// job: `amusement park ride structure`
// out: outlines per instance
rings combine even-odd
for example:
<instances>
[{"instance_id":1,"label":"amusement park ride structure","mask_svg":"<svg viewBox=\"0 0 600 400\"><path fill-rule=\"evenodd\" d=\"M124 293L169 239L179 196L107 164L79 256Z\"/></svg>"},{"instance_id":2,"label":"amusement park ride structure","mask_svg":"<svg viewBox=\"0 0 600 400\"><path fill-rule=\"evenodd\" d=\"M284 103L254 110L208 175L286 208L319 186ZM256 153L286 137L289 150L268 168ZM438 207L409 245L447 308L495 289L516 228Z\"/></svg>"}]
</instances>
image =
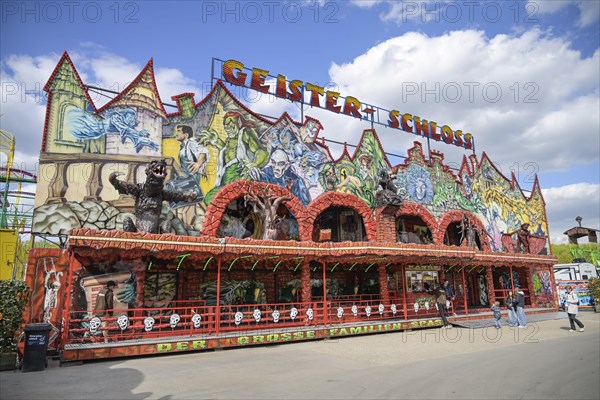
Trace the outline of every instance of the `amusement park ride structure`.
<instances>
[{"instance_id":1,"label":"amusement park ride structure","mask_svg":"<svg viewBox=\"0 0 600 400\"><path fill-rule=\"evenodd\" d=\"M374 129L365 129L352 155L345 143L341 157L334 159L319 132L324 126L311 116L295 122L286 112L276 119L257 114L238 100L220 79L199 103L191 92L173 96L178 111L167 113L156 86L151 60L129 86L101 107L96 107L67 53L63 55L44 89L48 96L32 231L38 235L60 235L66 239L60 249L31 249L26 279L33 292L24 316L26 322L49 322L57 329L49 343L68 361L263 344L442 326L435 291L447 279L456 294L446 303L452 320L482 317L496 299L503 300L509 291L521 288L529 312L555 311L556 307L548 233L545 203L537 180L527 196L514 177L504 177L487 156L465 155L457 172L444 163L444 155L416 140L401 163L392 165ZM415 138L440 141L474 151L473 135L390 109L391 127ZM342 113L375 126L375 112L388 111L363 104L348 95ZM109 315L96 313L97 294L109 286L114 288L114 308ZM253 69L250 88L262 90L266 73ZM243 66L231 62L230 80L242 82ZM335 110L339 95L328 91L324 108ZM322 104L320 89L313 86L311 105ZM194 192L195 196L175 201L172 192ZM152 221L150 231L129 223L135 212L135 223ZM288 91L274 92L286 98Z\"/></svg>"},{"instance_id":2,"label":"amusement park ride structure","mask_svg":"<svg viewBox=\"0 0 600 400\"><path fill-rule=\"evenodd\" d=\"M0 154L1 158L0 173L0 182L2 186L0 197L0 231L3 256L0 262L0 279L23 279L27 253L33 242L31 231L34 206L35 192L23 190L23 185L31 185L35 188L37 177L34 173L17 168L14 160L15 140L11 133L0 129Z\"/></svg>"}]
</instances>

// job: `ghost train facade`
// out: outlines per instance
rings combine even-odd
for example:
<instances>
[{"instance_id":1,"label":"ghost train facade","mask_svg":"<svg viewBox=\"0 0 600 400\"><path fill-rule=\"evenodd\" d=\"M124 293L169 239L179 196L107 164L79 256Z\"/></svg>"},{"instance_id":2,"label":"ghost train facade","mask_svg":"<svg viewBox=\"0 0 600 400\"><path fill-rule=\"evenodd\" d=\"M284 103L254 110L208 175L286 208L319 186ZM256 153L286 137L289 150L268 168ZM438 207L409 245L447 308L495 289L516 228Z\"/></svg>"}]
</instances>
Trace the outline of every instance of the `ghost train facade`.
<instances>
[{"instance_id":1,"label":"ghost train facade","mask_svg":"<svg viewBox=\"0 0 600 400\"><path fill-rule=\"evenodd\" d=\"M507 180L485 155L465 157L458 173L451 171L438 151L425 155L421 144L415 141L402 165L390 165L374 130L365 130L353 155L347 149L335 160L320 137L321 123L309 117L298 123L285 114L275 121L259 116L239 102L220 81L198 104L191 92L172 97L179 110L167 114L159 97L151 60L127 88L103 106L97 108L66 52L45 86L48 96L33 229L37 235L58 235L66 241L63 249L34 249L30 252L26 278L33 291L25 322L45 321L55 325L51 345L67 361L262 344L442 326L433 291L447 278L455 294L449 305L450 321L480 317L496 299L502 303L508 291L518 286L524 291L528 313L556 309L552 266L557 260L550 255L545 204L536 178L530 196L524 196L514 176ZM100 317L95 309L97 295L110 280L116 284L112 315Z\"/></svg>"}]
</instances>

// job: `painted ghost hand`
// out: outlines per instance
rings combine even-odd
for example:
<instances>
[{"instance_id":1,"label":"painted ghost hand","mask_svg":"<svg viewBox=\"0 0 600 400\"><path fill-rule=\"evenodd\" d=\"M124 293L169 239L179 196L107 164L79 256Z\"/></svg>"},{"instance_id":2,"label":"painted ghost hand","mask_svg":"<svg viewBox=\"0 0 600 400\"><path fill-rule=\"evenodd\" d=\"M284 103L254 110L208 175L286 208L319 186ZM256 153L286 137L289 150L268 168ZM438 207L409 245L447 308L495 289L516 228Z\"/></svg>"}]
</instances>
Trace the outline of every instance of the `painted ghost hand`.
<instances>
[{"instance_id":1,"label":"painted ghost hand","mask_svg":"<svg viewBox=\"0 0 600 400\"><path fill-rule=\"evenodd\" d=\"M117 300L122 303L131 303L135 301L136 295L136 287L135 282L131 281L127 281L122 289L115 294Z\"/></svg>"}]
</instances>

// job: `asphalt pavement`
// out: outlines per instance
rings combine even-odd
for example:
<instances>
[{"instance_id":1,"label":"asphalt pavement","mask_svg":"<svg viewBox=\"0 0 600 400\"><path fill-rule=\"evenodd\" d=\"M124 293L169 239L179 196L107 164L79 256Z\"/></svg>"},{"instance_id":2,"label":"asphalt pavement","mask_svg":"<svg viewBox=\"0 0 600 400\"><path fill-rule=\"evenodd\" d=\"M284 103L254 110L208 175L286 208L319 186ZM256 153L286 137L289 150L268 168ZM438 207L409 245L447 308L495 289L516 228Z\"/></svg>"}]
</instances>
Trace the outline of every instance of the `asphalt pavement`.
<instances>
[{"instance_id":1,"label":"asphalt pavement","mask_svg":"<svg viewBox=\"0 0 600 400\"><path fill-rule=\"evenodd\" d=\"M54 360L45 371L24 373L7 371L0 373L0 396L2 400L19 399L353 399L600 399L600 314L585 311L579 317L586 325L585 332L569 332L569 323L564 315L537 321L530 319L526 329L504 327L499 330L484 324L478 328L428 329L339 339L185 354L90 362L61 367Z\"/></svg>"}]
</instances>

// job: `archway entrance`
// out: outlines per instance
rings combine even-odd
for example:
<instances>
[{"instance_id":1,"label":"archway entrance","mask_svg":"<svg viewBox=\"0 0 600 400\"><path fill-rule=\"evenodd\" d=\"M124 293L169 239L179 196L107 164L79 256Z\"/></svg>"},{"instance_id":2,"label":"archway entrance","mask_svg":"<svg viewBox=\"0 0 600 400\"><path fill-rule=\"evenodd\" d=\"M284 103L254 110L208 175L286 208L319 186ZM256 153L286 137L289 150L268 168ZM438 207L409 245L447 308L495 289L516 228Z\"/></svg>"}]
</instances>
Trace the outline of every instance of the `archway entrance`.
<instances>
[{"instance_id":1,"label":"archway entrance","mask_svg":"<svg viewBox=\"0 0 600 400\"><path fill-rule=\"evenodd\" d=\"M397 217L395 222L396 226L396 241L402 243L429 244L433 243L433 236L431 230L421 217L410 215L402 215Z\"/></svg>"},{"instance_id":2,"label":"archway entrance","mask_svg":"<svg viewBox=\"0 0 600 400\"><path fill-rule=\"evenodd\" d=\"M321 241L323 238L321 232L330 230L331 235L329 241L333 242L352 241L366 241L366 232L363 219L361 215L351 208L333 206L327 208L316 217L313 229L312 241Z\"/></svg>"}]
</instances>

